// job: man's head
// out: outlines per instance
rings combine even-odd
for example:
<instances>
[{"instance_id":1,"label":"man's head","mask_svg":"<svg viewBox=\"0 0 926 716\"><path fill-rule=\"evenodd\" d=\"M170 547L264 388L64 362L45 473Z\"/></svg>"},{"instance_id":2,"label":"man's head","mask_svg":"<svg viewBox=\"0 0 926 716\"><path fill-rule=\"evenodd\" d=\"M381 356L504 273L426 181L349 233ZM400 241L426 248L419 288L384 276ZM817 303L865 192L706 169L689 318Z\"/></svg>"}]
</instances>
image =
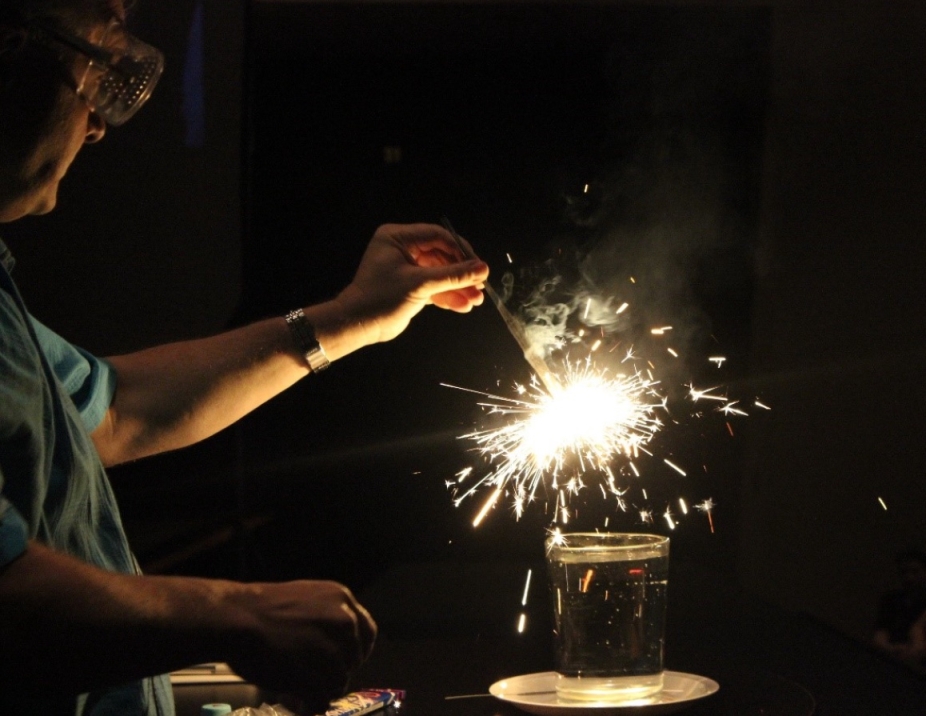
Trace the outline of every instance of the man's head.
<instances>
[{"instance_id":1,"label":"man's head","mask_svg":"<svg viewBox=\"0 0 926 716\"><path fill-rule=\"evenodd\" d=\"M48 213L56 204L58 185L84 143L98 142L105 133L107 120L114 125L126 120L147 98L163 67L160 53L130 36L123 27L124 7L120 0L0 0L0 221L11 221L28 214Z\"/></svg>"}]
</instances>

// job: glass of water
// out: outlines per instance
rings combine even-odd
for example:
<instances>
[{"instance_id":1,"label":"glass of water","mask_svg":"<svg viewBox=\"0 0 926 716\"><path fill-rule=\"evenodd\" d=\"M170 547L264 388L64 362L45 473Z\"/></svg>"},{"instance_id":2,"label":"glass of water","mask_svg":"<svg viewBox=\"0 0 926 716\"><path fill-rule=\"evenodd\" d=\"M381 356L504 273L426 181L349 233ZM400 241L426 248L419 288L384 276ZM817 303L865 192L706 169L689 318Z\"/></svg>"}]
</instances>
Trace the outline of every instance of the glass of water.
<instances>
[{"instance_id":1,"label":"glass of water","mask_svg":"<svg viewBox=\"0 0 926 716\"><path fill-rule=\"evenodd\" d=\"M570 701L613 703L650 697L662 689L669 539L658 535L621 533L566 533L547 538L546 550L554 613L558 698Z\"/></svg>"}]
</instances>

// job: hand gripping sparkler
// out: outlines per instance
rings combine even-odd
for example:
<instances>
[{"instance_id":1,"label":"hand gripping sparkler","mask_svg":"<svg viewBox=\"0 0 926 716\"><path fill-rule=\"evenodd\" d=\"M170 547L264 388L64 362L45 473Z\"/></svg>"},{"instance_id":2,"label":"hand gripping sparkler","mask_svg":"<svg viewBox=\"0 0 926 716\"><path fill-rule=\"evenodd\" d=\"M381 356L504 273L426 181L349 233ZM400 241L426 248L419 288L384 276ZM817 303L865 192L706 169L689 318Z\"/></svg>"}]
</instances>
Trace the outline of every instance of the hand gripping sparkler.
<instances>
[{"instance_id":1,"label":"hand gripping sparkler","mask_svg":"<svg viewBox=\"0 0 926 716\"><path fill-rule=\"evenodd\" d=\"M486 281L484 291L494 305L509 331L521 349L526 360L550 394L555 394L562 390L561 383L545 361L541 353L529 342L522 323L515 318L507 308L501 298L488 281ZM450 233L459 248L468 259L477 259L476 255L461 238L453 228L447 218L443 217L441 221L442 226Z\"/></svg>"}]
</instances>

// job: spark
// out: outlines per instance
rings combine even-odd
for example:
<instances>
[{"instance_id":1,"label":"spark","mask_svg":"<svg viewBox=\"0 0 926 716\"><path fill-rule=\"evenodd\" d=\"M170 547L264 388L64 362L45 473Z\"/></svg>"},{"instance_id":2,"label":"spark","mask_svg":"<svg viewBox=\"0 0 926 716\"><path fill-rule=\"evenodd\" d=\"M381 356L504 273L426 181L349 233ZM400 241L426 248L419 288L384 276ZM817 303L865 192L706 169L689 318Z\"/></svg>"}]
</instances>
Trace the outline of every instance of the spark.
<instances>
[{"instance_id":1,"label":"spark","mask_svg":"<svg viewBox=\"0 0 926 716\"><path fill-rule=\"evenodd\" d=\"M629 303L625 302L624 302L617 308L616 313L618 315L625 311L629 306Z\"/></svg>"},{"instance_id":2,"label":"spark","mask_svg":"<svg viewBox=\"0 0 926 716\"><path fill-rule=\"evenodd\" d=\"M587 301L584 314L583 319L584 321L587 317L591 306L592 301L590 297Z\"/></svg>"},{"instance_id":3,"label":"spark","mask_svg":"<svg viewBox=\"0 0 926 716\"><path fill-rule=\"evenodd\" d=\"M470 466L459 471L456 475L458 482L461 482L471 474L474 468Z\"/></svg>"},{"instance_id":4,"label":"spark","mask_svg":"<svg viewBox=\"0 0 926 716\"><path fill-rule=\"evenodd\" d=\"M522 599L522 606L526 606L531 578L532 570L528 568Z\"/></svg>"},{"instance_id":5,"label":"spark","mask_svg":"<svg viewBox=\"0 0 926 716\"><path fill-rule=\"evenodd\" d=\"M593 344L590 349L590 353L595 351L601 346L602 342L599 338Z\"/></svg>"},{"instance_id":6,"label":"spark","mask_svg":"<svg viewBox=\"0 0 926 716\"><path fill-rule=\"evenodd\" d=\"M693 384L688 384L689 392L689 398L694 402L701 400L712 400L721 402L725 402L729 399L725 396L721 396L712 394L712 391L720 389L717 386L702 390L694 388Z\"/></svg>"},{"instance_id":7,"label":"spark","mask_svg":"<svg viewBox=\"0 0 926 716\"><path fill-rule=\"evenodd\" d=\"M731 401L717 409L725 415L737 415L746 416L749 414L741 409L734 407L740 401Z\"/></svg>"},{"instance_id":8,"label":"spark","mask_svg":"<svg viewBox=\"0 0 926 716\"><path fill-rule=\"evenodd\" d=\"M557 546L565 546L567 543L567 538L558 527L548 530L549 537L548 544L550 548Z\"/></svg>"},{"instance_id":9,"label":"spark","mask_svg":"<svg viewBox=\"0 0 926 716\"><path fill-rule=\"evenodd\" d=\"M630 282L635 284L636 282L634 277L632 276L629 277Z\"/></svg>"},{"instance_id":10,"label":"spark","mask_svg":"<svg viewBox=\"0 0 926 716\"><path fill-rule=\"evenodd\" d=\"M713 356L708 358L708 361L716 364L719 369L727 359L723 356Z\"/></svg>"},{"instance_id":11,"label":"spark","mask_svg":"<svg viewBox=\"0 0 926 716\"><path fill-rule=\"evenodd\" d=\"M585 183L583 193L587 193L589 189L589 185Z\"/></svg>"},{"instance_id":12,"label":"spark","mask_svg":"<svg viewBox=\"0 0 926 716\"><path fill-rule=\"evenodd\" d=\"M681 496L678 501L683 515L687 515L688 513L688 507L686 502L683 497L682 499Z\"/></svg>"},{"instance_id":13,"label":"spark","mask_svg":"<svg viewBox=\"0 0 926 716\"><path fill-rule=\"evenodd\" d=\"M648 523L652 524L653 521L652 512L648 510L641 510L639 513L640 518L643 523Z\"/></svg>"},{"instance_id":14,"label":"spark","mask_svg":"<svg viewBox=\"0 0 926 716\"><path fill-rule=\"evenodd\" d=\"M510 254L506 252L506 257L508 261L509 264L513 264L513 260Z\"/></svg>"},{"instance_id":15,"label":"spark","mask_svg":"<svg viewBox=\"0 0 926 716\"><path fill-rule=\"evenodd\" d=\"M517 628L517 633L523 633L525 629L526 621L526 614L522 612L519 617Z\"/></svg>"},{"instance_id":16,"label":"spark","mask_svg":"<svg viewBox=\"0 0 926 716\"><path fill-rule=\"evenodd\" d=\"M636 477L640 477L640 474L634 462L630 461L628 464L631 470L634 474Z\"/></svg>"},{"instance_id":17,"label":"spark","mask_svg":"<svg viewBox=\"0 0 926 716\"><path fill-rule=\"evenodd\" d=\"M772 410L769 406L764 404L757 399L754 401L754 405L759 408L767 410Z\"/></svg>"},{"instance_id":18,"label":"spark","mask_svg":"<svg viewBox=\"0 0 926 716\"><path fill-rule=\"evenodd\" d=\"M473 522L473 526L476 527L481 523L487 513L498 499L502 492L501 488L497 488L486 502L483 507L474 519Z\"/></svg>"},{"instance_id":19,"label":"spark","mask_svg":"<svg viewBox=\"0 0 926 716\"><path fill-rule=\"evenodd\" d=\"M714 525L712 517L712 511L715 505L715 504L712 498L706 498L702 503L695 505L695 509L700 511L706 513L710 525L711 533L714 533Z\"/></svg>"},{"instance_id":20,"label":"spark","mask_svg":"<svg viewBox=\"0 0 926 716\"><path fill-rule=\"evenodd\" d=\"M520 515L520 506L534 499L540 486L564 481L566 494L558 498L559 517L564 524L568 518L566 495L576 495L584 485L581 475L598 474L607 475L610 463L617 458L633 459L663 425L657 411L665 409L665 399L657 391L657 383L638 372L614 373L596 369L588 358L575 365L567 363L561 390L551 395L538 382L517 399L482 393L489 400L481 405L504 420L502 426L477 430L462 437L475 443L475 448L491 465L490 471L457 499L457 503L484 487L495 488L474 522L474 526L479 524L503 492L509 491L516 503L516 514Z\"/></svg>"},{"instance_id":21,"label":"spark","mask_svg":"<svg viewBox=\"0 0 926 716\"><path fill-rule=\"evenodd\" d=\"M662 335L666 332L672 330L672 326L664 326L652 328L650 332L653 335Z\"/></svg>"},{"instance_id":22,"label":"spark","mask_svg":"<svg viewBox=\"0 0 926 716\"><path fill-rule=\"evenodd\" d=\"M672 462L667 459L664 459L664 462L670 467L681 475L683 476L687 476L686 472L681 468Z\"/></svg>"},{"instance_id":23,"label":"spark","mask_svg":"<svg viewBox=\"0 0 926 716\"><path fill-rule=\"evenodd\" d=\"M589 568L583 580L580 580L580 592L584 593L588 591L589 586L595 574L595 570L593 568Z\"/></svg>"},{"instance_id":24,"label":"spark","mask_svg":"<svg viewBox=\"0 0 926 716\"><path fill-rule=\"evenodd\" d=\"M670 508L669 510L668 506L663 516L667 523L670 529L673 530L676 528L676 524L671 513Z\"/></svg>"},{"instance_id":25,"label":"spark","mask_svg":"<svg viewBox=\"0 0 926 716\"><path fill-rule=\"evenodd\" d=\"M677 358L678 354L673 348L669 347L668 346L667 350L672 356Z\"/></svg>"},{"instance_id":26,"label":"spark","mask_svg":"<svg viewBox=\"0 0 926 716\"><path fill-rule=\"evenodd\" d=\"M884 510L887 511L887 506L884 500L880 497L877 497L878 500Z\"/></svg>"}]
</instances>

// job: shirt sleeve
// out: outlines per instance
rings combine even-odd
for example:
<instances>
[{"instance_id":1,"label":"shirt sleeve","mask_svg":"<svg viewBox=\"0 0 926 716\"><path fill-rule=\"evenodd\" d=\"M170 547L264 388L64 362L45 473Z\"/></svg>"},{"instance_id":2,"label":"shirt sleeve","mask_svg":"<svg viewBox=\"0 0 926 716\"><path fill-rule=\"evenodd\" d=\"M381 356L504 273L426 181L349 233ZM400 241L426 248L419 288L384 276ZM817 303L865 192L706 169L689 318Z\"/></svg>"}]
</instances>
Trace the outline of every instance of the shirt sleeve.
<instances>
[{"instance_id":1,"label":"shirt sleeve","mask_svg":"<svg viewBox=\"0 0 926 716\"><path fill-rule=\"evenodd\" d=\"M70 396L77 408L88 432L92 432L102 421L115 395L117 377L114 367L106 360L99 358L67 341L33 317L29 316L43 353L50 364L58 379Z\"/></svg>"}]
</instances>

